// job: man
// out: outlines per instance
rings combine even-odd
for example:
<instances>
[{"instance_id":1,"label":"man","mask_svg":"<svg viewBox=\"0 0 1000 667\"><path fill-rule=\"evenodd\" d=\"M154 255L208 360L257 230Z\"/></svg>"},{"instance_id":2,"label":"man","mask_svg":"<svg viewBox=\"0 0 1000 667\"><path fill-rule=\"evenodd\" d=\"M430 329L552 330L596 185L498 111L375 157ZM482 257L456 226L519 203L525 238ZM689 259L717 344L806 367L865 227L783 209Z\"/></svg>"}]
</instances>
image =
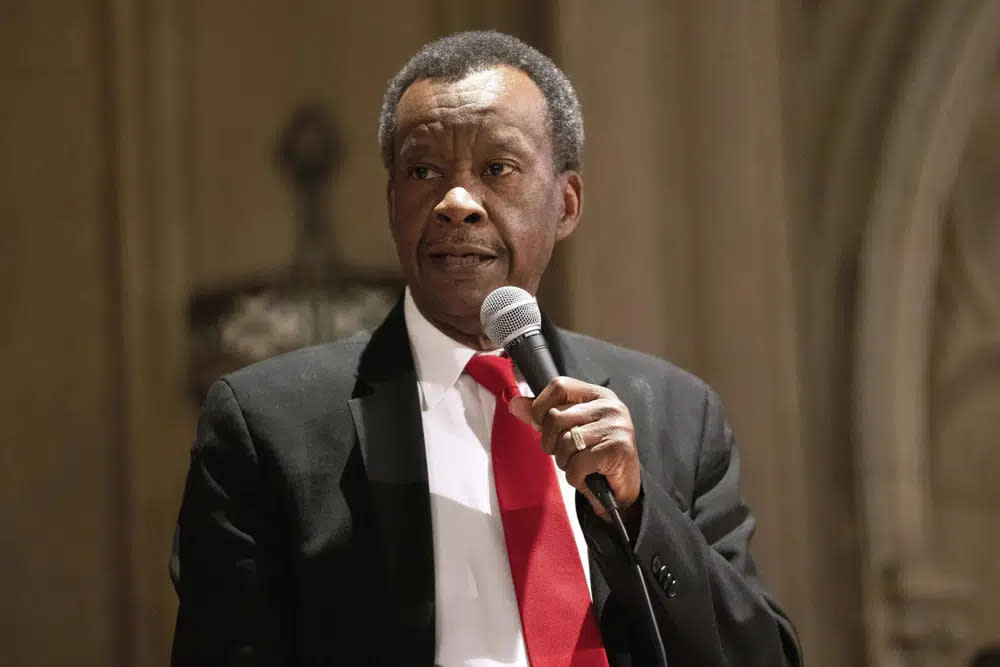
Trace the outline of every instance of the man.
<instances>
[{"instance_id":1,"label":"man","mask_svg":"<svg viewBox=\"0 0 1000 667\"><path fill-rule=\"evenodd\" d=\"M583 119L571 84L549 59L513 38L495 33L461 33L425 46L388 85L378 133L388 174L387 203L391 230L408 287L403 299L373 335L294 352L226 376L212 388L203 407L170 567L180 599L173 664L652 665L654 655L632 563L583 480L589 472L604 474L624 512L633 551L645 576L670 665L777 667L801 663L793 628L759 585L747 548L755 523L738 495L738 458L717 396L699 380L660 360L544 324L561 376L533 399L515 395L529 390L482 332L478 310L489 291L507 284L535 292L555 243L571 234L581 216Z\"/></svg>"}]
</instances>

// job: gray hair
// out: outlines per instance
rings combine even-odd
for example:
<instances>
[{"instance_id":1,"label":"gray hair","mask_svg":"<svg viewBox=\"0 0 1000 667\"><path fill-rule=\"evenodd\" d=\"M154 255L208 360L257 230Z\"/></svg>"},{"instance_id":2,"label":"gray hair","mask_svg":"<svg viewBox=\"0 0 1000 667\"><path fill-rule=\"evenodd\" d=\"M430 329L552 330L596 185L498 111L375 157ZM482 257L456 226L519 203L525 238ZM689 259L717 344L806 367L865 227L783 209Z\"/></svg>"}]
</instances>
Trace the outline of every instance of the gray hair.
<instances>
[{"instance_id":1,"label":"gray hair","mask_svg":"<svg viewBox=\"0 0 1000 667\"><path fill-rule=\"evenodd\" d=\"M554 166L558 172L582 169L584 134L582 111L574 89L566 75L545 55L515 37L494 31L471 31L453 34L430 43L421 48L389 82L384 96L379 119L378 135L384 166L391 169L399 101L406 89L415 81L423 79L459 80L472 73L502 65L514 67L529 76L542 92L547 104Z\"/></svg>"}]
</instances>

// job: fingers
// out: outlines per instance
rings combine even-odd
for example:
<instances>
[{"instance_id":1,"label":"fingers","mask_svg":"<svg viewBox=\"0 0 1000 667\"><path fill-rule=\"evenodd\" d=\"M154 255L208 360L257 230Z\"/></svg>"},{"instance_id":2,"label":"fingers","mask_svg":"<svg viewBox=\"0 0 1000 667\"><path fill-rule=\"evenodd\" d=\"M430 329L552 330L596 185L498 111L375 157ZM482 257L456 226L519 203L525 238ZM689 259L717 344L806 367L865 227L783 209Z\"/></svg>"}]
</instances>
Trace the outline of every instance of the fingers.
<instances>
[{"instance_id":1,"label":"fingers","mask_svg":"<svg viewBox=\"0 0 1000 667\"><path fill-rule=\"evenodd\" d=\"M542 425L548 411L561 405L587 403L603 397L614 396L613 392L603 387L587 383L576 379L560 376L551 381L534 400L532 404L532 416L535 423Z\"/></svg>"},{"instance_id":2,"label":"fingers","mask_svg":"<svg viewBox=\"0 0 1000 667\"><path fill-rule=\"evenodd\" d=\"M539 423L542 431L541 445L545 453L556 454L561 440L565 440L569 447L573 447L571 437L568 432L570 428L600 421L608 422L605 427L610 426L615 419L617 414L616 404L611 398L599 398L586 403L565 404L550 408L544 412Z\"/></svg>"},{"instance_id":3,"label":"fingers","mask_svg":"<svg viewBox=\"0 0 1000 667\"><path fill-rule=\"evenodd\" d=\"M600 502L585 485L582 489L576 488L581 492L591 505L595 513L603 520L610 521L610 517L604 507Z\"/></svg>"},{"instance_id":4,"label":"fingers","mask_svg":"<svg viewBox=\"0 0 1000 667\"><path fill-rule=\"evenodd\" d=\"M539 426L533 421L532 412L532 403L533 399L530 397L518 396L513 398L509 401L508 408L510 413L522 421L532 426L539 431Z\"/></svg>"},{"instance_id":5,"label":"fingers","mask_svg":"<svg viewBox=\"0 0 1000 667\"><path fill-rule=\"evenodd\" d=\"M533 400L522 397L511 399L509 411L520 419L532 424L541 432L540 445L545 452L554 456L557 466L565 471L568 483L582 492L599 515L605 516L604 510L585 484L586 475L596 472L605 475L621 507L628 508L638 497L641 481L634 427L628 409L610 389L565 377L557 377ZM584 443L582 449L578 448L570 429L575 429Z\"/></svg>"},{"instance_id":6,"label":"fingers","mask_svg":"<svg viewBox=\"0 0 1000 667\"><path fill-rule=\"evenodd\" d=\"M565 469L568 462L573 456L600 443L602 439L603 428L601 424L596 422L589 422L572 426L563 431L559 436L555 438L552 451L547 452L554 456L557 466L561 469ZM584 448L581 450L573 436L574 429L576 431Z\"/></svg>"},{"instance_id":7,"label":"fingers","mask_svg":"<svg viewBox=\"0 0 1000 667\"><path fill-rule=\"evenodd\" d=\"M568 459L564 469L567 483L582 492L591 503L597 513L603 517L606 513L586 485L586 476L592 473L599 473L606 477L619 505L624 510L631 506L638 497L641 486L641 481L634 448L619 442L605 441L583 451L577 452Z\"/></svg>"},{"instance_id":8,"label":"fingers","mask_svg":"<svg viewBox=\"0 0 1000 667\"><path fill-rule=\"evenodd\" d=\"M585 481L588 474L595 473L607 475L609 464L613 462L608 457L608 447L599 445L592 448L578 452L569 459L564 469L567 482L575 488L590 493Z\"/></svg>"}]
</instances>

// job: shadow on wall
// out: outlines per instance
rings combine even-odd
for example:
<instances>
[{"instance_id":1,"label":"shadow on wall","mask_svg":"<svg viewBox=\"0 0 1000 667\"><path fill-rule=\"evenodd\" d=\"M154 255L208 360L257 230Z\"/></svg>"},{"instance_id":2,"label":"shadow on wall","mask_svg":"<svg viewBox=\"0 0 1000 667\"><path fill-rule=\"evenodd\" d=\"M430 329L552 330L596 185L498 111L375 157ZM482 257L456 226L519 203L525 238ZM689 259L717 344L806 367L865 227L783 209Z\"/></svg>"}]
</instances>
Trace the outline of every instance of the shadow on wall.
<instances>
[{"instance_id":1,"label":"shadow on wall","mask_svg":"<svg viewBox=\"0 0 1000 667\"><path fill-rule=\"evenodd\" d=\"M970 662L968 667L1000 667L1000 644L994 644L980 649Z\"/></svg>"}]
</instances>

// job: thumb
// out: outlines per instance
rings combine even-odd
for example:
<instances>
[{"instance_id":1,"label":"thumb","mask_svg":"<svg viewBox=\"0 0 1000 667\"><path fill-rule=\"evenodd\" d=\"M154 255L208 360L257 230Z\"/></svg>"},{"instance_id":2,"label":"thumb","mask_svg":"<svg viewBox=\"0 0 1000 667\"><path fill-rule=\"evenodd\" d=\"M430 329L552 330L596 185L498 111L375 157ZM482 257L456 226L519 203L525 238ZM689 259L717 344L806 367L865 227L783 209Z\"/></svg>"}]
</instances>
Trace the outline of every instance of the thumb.
<instances>
[{"instance_id":1,"label":"thumb","mask_svg":"<svg viewBox=\"0 0 1000 667\"><path fill-rule=\"evenodd\" d=\"M607 511L594 494L590 491L588 487L584 487L581 492L590 503L596 514L604 521L610 523L611 519L609 516Z\"/></svg>"},{"instance_id":2,"label":"thumb","mask_svg":"<svg viewBox=\"0 0 1000 667\"><path fill-rule=\"evenodd\" d=\"M517 396L510 399L508 405L508 409L510 413L522 421L538 429L537 425L535 425L532 419L531 407L533 399L529 397Z\"/></svg>"}]
</instances>

